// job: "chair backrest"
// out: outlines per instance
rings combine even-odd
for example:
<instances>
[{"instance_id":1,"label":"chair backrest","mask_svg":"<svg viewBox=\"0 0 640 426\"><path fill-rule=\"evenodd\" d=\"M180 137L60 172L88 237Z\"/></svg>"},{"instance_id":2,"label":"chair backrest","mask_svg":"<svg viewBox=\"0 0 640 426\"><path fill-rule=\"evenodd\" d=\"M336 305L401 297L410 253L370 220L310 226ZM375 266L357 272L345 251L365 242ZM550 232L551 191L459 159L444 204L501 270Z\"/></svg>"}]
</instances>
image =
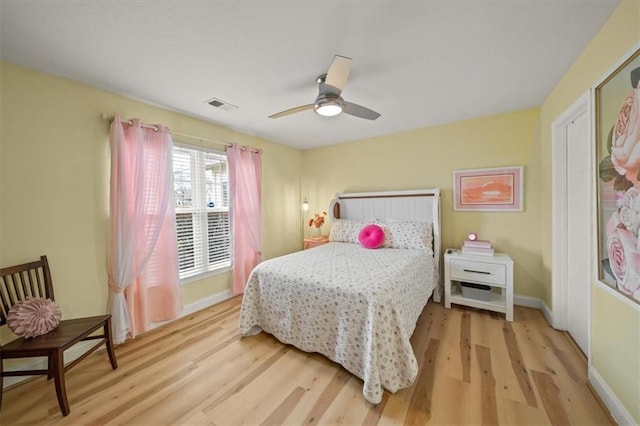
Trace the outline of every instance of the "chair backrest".
<instances>
[{"instance_id":1,"label":"chair backrest","mask_svg":"<svg viewBox=\"0 0 640 426\"><path fill-rule=\"evenodd\" d=\"M0 269L0 325L6 324L8 312L16 303L30 296L34 297L54 299L53 287L48 262L46 256L41 256L40 260L23 264Z\"/></svg>"}]
</instances>

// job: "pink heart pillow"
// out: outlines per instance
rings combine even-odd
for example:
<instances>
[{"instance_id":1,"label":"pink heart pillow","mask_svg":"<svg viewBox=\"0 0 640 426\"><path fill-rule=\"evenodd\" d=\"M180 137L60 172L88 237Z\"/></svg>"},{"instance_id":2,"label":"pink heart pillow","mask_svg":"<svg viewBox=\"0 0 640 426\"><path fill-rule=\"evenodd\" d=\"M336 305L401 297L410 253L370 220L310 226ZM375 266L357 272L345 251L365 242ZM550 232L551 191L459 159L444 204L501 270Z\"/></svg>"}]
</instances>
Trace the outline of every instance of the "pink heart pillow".
<instances>
[{"instance_id":1,"label":"pink heart pillow","mask_svg":"<svg viewBox=\"0 0 640 426\"><path fill-rule=\"evenodd\" d=\"M384 231L379 225L371 224L364 227L360 232L358 236L359 241L363 247L371 249L375 249L381 247L384 241L385 236Z\"/></svg>"}]
</instances>

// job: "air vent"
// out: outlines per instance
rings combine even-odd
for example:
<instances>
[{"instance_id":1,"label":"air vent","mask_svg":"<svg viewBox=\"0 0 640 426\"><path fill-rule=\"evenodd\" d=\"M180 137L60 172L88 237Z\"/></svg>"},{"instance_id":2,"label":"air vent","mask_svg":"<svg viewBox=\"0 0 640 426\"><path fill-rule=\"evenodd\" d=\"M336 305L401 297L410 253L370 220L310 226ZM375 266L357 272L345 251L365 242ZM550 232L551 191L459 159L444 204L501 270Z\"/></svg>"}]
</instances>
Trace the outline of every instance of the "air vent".
<instances>
[{"instance_id":1,"label":"air vent","mask_svg":"<svg viewBox=\"0 0 640 426\"><path fill-rule=\"evenodd\" d=\"M234 105L215 97L204 102L218 109L226 111L231 111L238 108L238 107Z\"/></svg>"}]
</instances>

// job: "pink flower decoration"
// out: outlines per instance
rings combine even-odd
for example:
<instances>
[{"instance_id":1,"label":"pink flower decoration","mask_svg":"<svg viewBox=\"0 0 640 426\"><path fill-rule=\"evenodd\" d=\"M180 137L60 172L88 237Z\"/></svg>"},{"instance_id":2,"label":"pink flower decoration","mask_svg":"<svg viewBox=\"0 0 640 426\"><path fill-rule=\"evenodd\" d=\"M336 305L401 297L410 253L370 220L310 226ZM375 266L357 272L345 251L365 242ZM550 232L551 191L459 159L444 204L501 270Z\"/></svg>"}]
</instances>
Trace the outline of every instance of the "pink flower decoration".
<instances>
[{"instance_id":1,"label":"pink flower decoration","mask_svg":"<svg viewBox=\"0 0 640 426\"><path fill-rule=\"evenodd\" d=\"M638 238L630 231L622 227L618 227L608 234L607 248L609 256L610 267L616 279L617 287L622 291L627 294L633 295L636 291L640 290L640 253L638 253Z\"/></svg>"},{"instance_id":2,"label":"pink flower decoration","mask_svg":"<svg viewBox=\"0 0 640 426\"><path fill-rule=\"evenodd\" d=\"M612 147L611 160L617 172L621 175L625 175L627 179L635 185L638 185L638 173L640 170L640 88L636 88L630 92L624 100L619 112L614 126L612 138Z\"/></svg>"},{"instance_id":3,"label":"pink flower decoration","mask_svg":"<svg viewBox=\"0 0 640 426\"><path fill-rule=\"evenodd\" d=\"M328 214L324 210L321 214L317 213L314 214L314 218L311 218L308 223L308 227L314 226L318 229L322 227L324 225L325 221L325 216Z\"/></svg>"},{"instance_id":4,"label":"pink flower decoration","mask_svg":"<svg viewBox=\"0 0 640 426\"><path fill-rule=\"evenodd\" d=\"M640 190L634 187L632 187L625 192L620 203L619 218L623 225L629 230L637 234L640 226Z\"/></svg>"},{"instance_id":5,"label":"pink flower decoration","mask_svg":"<svg viewBox=\"0 0 640 426\"><path fill-rule=\"evenodd\" d=\"M56 328L60 322L62 313L59 307L50 299L28 297L23 300L15 304L9 311L7 317L7 324L10 330L15 334L22 337L29 338L45 334Z\"/></svg>"},{"instance_id":6,"label":"pink flower decoration","mask_svg":"<svg viewBox=\"0 0 640 426\"><path fill-rule=\"evenodd\" d=\"M616 229L612 234L608 234L607 244L607 248L609 259L609 264L612 272L617 282L620 282L624 280L626 272L626 265L624 248Z\"/></svg>"}]
</instances>

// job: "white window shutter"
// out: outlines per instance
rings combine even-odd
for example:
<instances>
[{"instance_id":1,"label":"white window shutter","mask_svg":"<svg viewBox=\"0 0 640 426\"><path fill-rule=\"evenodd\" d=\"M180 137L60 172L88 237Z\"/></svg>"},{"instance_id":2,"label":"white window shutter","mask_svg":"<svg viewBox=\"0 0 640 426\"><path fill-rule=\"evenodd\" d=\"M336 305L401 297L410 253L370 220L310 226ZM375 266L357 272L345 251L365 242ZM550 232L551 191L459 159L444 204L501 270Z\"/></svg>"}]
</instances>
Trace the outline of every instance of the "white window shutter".
<instances>
[{"instance_id":1,"label":"white window shutter","mask_svg":"<svg viewBox=\"0 0 640 426\"><path fill-rule=\"evenodd\" d=\"M174 193L176 216L180 279L185 279L223 268L228 268L231 264L231 244L228 183L228 165L226 155L222 153L183 145L175 145L173 151Z\"/></svg>"}]
</instances>

